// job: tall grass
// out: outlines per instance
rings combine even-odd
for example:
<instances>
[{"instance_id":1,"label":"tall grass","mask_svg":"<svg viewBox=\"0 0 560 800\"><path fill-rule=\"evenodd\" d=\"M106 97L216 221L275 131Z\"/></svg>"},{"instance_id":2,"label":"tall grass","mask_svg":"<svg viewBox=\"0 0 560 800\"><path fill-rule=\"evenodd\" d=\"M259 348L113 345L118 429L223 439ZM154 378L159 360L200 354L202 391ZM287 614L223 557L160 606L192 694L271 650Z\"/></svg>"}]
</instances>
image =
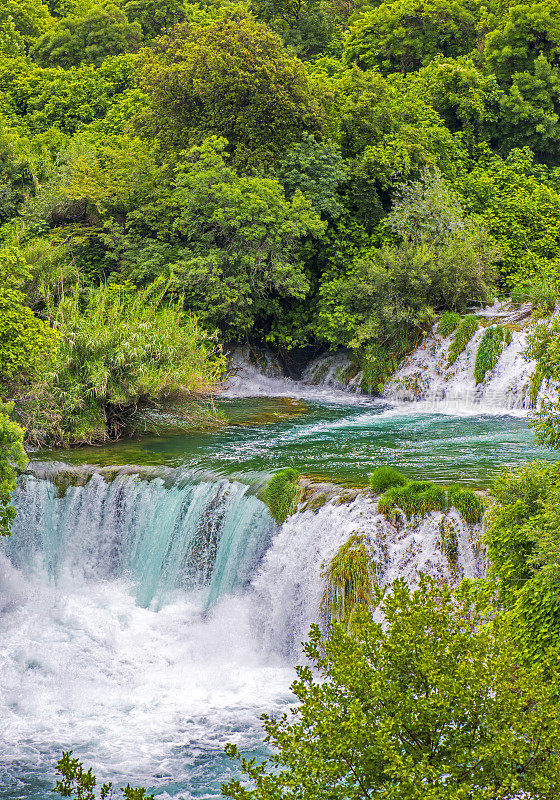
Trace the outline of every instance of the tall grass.
<instances>
[{"instance_id":1,"label":"tall grass","mask_svg":"<svg viewBox=\"0 0 560 800\"><path fill-rule=\"evenodd\" d=\"M106 285L81 291L76 290L56 305L50 300L45 311L51 323L59 332L61 339L60 359L53 373L46 377L39 389L33 414L37 438L52 444L92 443L118 437L129 428L130 422L139 409L195 397L210 391L223 372L223 360L217 351L215 343L199 326L195 318L184 313L180 302L171 302L165 299L161 286L140 291L121 285Z\"/></svg>"}]
</instances>

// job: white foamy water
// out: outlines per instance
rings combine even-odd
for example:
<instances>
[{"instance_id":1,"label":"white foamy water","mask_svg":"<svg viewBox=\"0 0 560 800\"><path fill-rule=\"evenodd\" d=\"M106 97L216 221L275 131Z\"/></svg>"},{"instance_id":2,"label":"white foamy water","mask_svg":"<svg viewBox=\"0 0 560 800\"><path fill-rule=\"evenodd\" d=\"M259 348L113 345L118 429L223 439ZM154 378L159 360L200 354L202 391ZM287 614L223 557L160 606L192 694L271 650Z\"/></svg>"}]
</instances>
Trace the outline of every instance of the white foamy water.
<instances>
[{"instance_id":1,"label":"white foamy water","mask_svg":"<svg viewBox=\"0 0 560 800\"><path fill-rule=\"evenodd\" d=\"M525 331L512 331L511 343L504 346L494 368L487 373L483 382L477 385L474 376L476 355L485 330L480 327L453 365L448 366L448 351L454 335L443 337L433 330L424 341L407 359L386 385L383 396L387 400L398 403L407 402L421 403L418 407L441 413L457 413L473 411L480 414L510 413L525 414L531 409L530 388L531 378L536 366L534 361L528 360L522 355L528 344Z\"/></svg>"},{"instance_id":2,"label":"white foamy water","mask_svg":"<svg viewBox=\"0 0 560 800\"><path fill-rule=\"evenodd\" d=\"M102 777L157 788L162 798L218 797L220 782L235 770L222 753L228 740L249 751L261 745L260 713L281 713L290 701L291 664L301 661L300 645L312 622L319 620L325 563L354 532L367 536L376 555L379 579L383 584L400 575L413 581L419 568L445 580L452 576L438 543L440 514L398 530L378 514L374 500L362 497L348 505L327 504L316 513L296 514L275 530L264 507L245 486L224 480L172 486L123 474L110 484L95 474L85 486L73 486L59 494L50 481L29 476L23 481L16 500L23 511L0 557L0 788L2 798L44 800L51 795L54 765L62 749L72 749ZM460 572L474 576L481 572L470 543L473 534L456 514L450 513L458 535Z\"/></svg>"}]
</instances>

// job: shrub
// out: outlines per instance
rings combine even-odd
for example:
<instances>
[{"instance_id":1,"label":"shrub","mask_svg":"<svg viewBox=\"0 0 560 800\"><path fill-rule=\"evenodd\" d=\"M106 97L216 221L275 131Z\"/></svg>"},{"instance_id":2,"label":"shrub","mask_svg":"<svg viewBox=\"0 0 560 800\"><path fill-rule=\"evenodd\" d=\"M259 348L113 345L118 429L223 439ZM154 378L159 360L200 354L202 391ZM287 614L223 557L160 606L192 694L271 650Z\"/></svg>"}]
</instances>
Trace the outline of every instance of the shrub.
<instances>
[{"instance_id":1,"label":"shrub","mask_svg":"<svg viewBox=\"0 0 560 800\"><path fill-rule=\"evenodd\" d=\"M502 327L498 325L487 328L484 333L479 345L475 361L474 374L476 384L481 384L484 380L487 372L492 370L496 363L503 347L504 336L504 332Z\"/></svg>"},{"instance_id":2,"label":"shrub","mask_svg":"<svg viewBox=\"0 0 560 800\"><path fill-rule=\"evenodd\" d=\"M286 468L272 476L268 482L263 492L262 496L265 503L268 507L271 515L277 525L281 525L297 508L297 504L301 498L302 490L299 481L299 473L295 470L291 468Z\"/></svg>"},{"instance_id":3,"label":"shrub","mask_svg":"<svg viewBox=\"0 0 560 800\"><path fill-rule=\"evenodd\" d=\"M449 505L456 508L468 524L474 524L481 521L484 510L484 506L481 500L473 491L457 487L450 487L448 490L448 497Z\"/></svg>"},{"instance_id":4,"label":"shrub","mask_svg":"<svg viewBox=\"0 0 560 800\"><path fill-rule=\"evenodd\" d=\"M383 466L376 469L369 477L369 483L372 489L377 492L384 492L390 487L403 485L407 483L406 477L395 469L389 466Z\"/></svg>"},{"instance_id":5,"label":"shrub","mask_svg":"<svg viewBox=\"0 0 560 800\"><path fill-rule=\"evenodd\" d=\"M355 615L351 636L342 625L335 625L325 638L316 624L306 645L307 665L298 668L293 685L298 704L278 719L265 716L266 747L272 752L268 760L249 759L232 744L225 751L241 763L243 784L236 778L222 788L224 796L233 800L283 800L287 798L345 800L382 798L394 800L520 797L548 800L560 794L560 712L555 681L546 681L539 669L520 663L518 647L507 616L489 620L488 599L482 586L466 586L454 593L422 575L417 590L410 589L403 580L394 582L387 592L375 592L375 616L364 611Z\"/></svg>"},{"instance_id":6,"label":"shrub","mask_svg":"<svg viewBox=\"0 0 560 800\"><path fill-rule=\"evenodd\" d=\"M463 352L479 326L479 322L477 318L471 315L463 318L457 326L453 340L449 348L448 355L448 366L450 366L455 362L459 355Z\"/></svg>"},{"instance_id":7,"label":"shrub","mask_svg":"<svg viewBox=\"0 0 560 800\"><path fill-rule=\"evenodd\" d=\"M460 322L460 315L454 312L445 312L442 316L438 324L437 329L438 334L444 337L448 336L456 329Z\"/></svg>"},{"instance_id":8,"label":"shrub","mask_svg":"<svg viewBox=\"0 0 560 800\"><path fill-rule=\"evenodd\" d=\"M134 291L127 286L111 285L88 289L82 297L78 291L62 300L59 306L50 305L46 311L60 336L61 344L59 360L52 372L37 387L35 394L31 393L18 402L18 414L28 430L28 436L49 444L93 443L117 438L129 429L139 409L174 400L182 400L209 391L221 375L223 362L211 338L200 329L195 318L185 315L180 304L164 301L163 290Z\"/></svg>"},{"instance_id":9,"label":"shrub","mask_svg":"<svg viewBox=\"0 0 560 800\"><path fill-rule=\"evenodd\" d=\"M387 517L397 509L401 509L408 518L414 515L424 516L434 511L444 511L447 506L447 497L444 489L429 481L412 481L402 485L390 487L378 500L378 510Z\"/></svg>"},{"instance_id":10,"label":"shrub","mask_svg":"<svg viewBox=\"0 0 560 800\"><path fill-rule=\"evenodd\" d=\"M341 622L345 624L347 628L351 627L351 621L353 613L357 606L368 607L373 603L373 590L375 567L373 560L363 536L353 534L348 541L343 545L339 549L328 565L326 572L326 582L322 605L322 609L331 621Z\"/></svg>"}]
</instances>

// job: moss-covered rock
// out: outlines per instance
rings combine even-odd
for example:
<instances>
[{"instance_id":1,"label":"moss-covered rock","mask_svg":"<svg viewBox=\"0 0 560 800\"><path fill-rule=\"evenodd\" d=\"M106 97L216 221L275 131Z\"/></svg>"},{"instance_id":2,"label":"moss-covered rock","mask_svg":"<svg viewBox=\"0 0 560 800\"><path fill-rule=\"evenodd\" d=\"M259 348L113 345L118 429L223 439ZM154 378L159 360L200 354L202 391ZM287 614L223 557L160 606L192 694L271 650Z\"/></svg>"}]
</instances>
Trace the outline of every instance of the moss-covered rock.
<instances>
[{"instance_id":1,"label":"moss-covered rock","mask_svg":"<svg viewBox=\"0 0 560 800\"><path fill-rule=\"evenodd\" d=\"M326 568L325 576L326 582L322 605L322 610L330 621L342 622L350 629L353 615L357 607L368 607L372 603L374 590L376 566L366 539L362 535L354 534L345 544L341 546Z\"/></svg>"},{"instance_id":2,"label":"moss-covered rock","mask_svg":"<svg viewBox=\"0 0 560 800\"><path fill-rule=\"evenodd\" d=\"M286 468L278 472L270 478L262 494L262 499L268 507L271 515L276 524L281 525L290 515L296 511L299 502L303 494L303 489L299 482L299 473L295 470L291 468Z\"/></svg>"},{"instance_id":3,"label":"moss-covered rock","mask_svg":"<svg viewBox=\"0 0 560 800\"><path fill-rule=\"evenodd\" d=\"M456 361L458 357L465 349L479 327L479 320L474 316L467 316L462 318L455 331L454 337L448 351L448 366L450 366Z\"/></svg>"}]
</instances>

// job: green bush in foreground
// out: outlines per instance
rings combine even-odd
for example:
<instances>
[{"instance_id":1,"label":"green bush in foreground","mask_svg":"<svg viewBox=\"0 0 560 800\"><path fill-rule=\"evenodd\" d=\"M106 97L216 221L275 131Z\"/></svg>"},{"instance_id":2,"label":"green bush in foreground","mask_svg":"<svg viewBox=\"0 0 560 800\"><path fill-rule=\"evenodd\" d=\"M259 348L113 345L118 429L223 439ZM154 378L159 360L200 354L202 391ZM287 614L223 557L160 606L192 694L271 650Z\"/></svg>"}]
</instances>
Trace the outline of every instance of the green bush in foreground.
<instances>
[{"instance_id":1,"label":"green bush in foreground","mask_svg":"<svg viewBox=\"0 0 560 800\"><path fill-rule=\"evenodd\" d=\"M496 363L502 350L504 341L504 330L500 325L487 328L484 333L479 345L475 361L474 374L476 385L483 382L487 373L492 370Z\"/></svg>"},{"instance_id":2,"label":"green bush in foreground","mask_svg":"<svg viewBox=\"0 0 560 800\"><path fill-rule=\"evenodd\" d=\"M419 588L412 590L402 581L396 581L389 592L376 594L376 617L384 620L382 625L367 611L357 611L351 636L341 624L334 624L326 639L315 625L304 649L311 665L296 668L297 677L292 686L298 705L280 719L263 716L270 758L264 762L244 759L235 745L228 745L227 753L241 762L244 783L234 779L221 788L225 796L234 800L368 800L455 800L473 798L552 800L560 796L560 709L553 684L545 681L539 668L527 666L520 660L514 634L504 618L488 619L487 598L469 583L456 594L421 575Z\"/></svg>"},{"instance_id":3,"label":"green bush in foreground","mask_svg":"<svg viewBox=\"0 0 560 800\"><path fill-rule=\"evenodd\" d=\"M437 331L441 336L446 337L450 335L455 330L459 324L461 319L459 314L455 312L445 312L442 316L437 327Z\"/></svg>"},{"instance_id":4,"label":"green bush in foreground","mask_svg":"<svg viewBox=\"0 0 560 800\"><path fill-rule=\"evenodd\" d=\"M484 511L484 506L481 500L473 491L457 487L450 487L448 490L448 501L450 506L454 506L468 524L474 524L481 521Z\"/></svg>"},{"instance_id":5,"label":"green bush in foreground","mask_svg":"<svg viewBox=\"0 0 560 800\"><path fill-rule=\"evenodd\" d=\"M96 777L92 773L91 768L86 771L78 758L71 758L73 751L63 752L63 754L57 765L57 771L61 777L57 782L53 791L61 796L73 798L77 800L96 800L95 787L97 783ZM153 795L146 795L144 788L133 788L128 784L122 791L123 800L155 800ZM112 782L101 785L99 796L100 800L111 799L113 795Z\"/></svg>"},{"instance_id":6,"label":"green bush in foreground","mask_svg":"<svg viewBox=\"0 0 560 800\"><path fill-rule=\"evenodd\" d=\"M301 498L302 490L299 481L299 473L295 470L291 468L286 468L272 476L268 482L263 492L263 500L268 507L271 515L276 524L280 525L286 520L288 516L295 512L298 503Z\"/></svg>"},{"instance_id":7,"label":"green bush in foreground","mask_svg":"<svg viewBox=\"0 0 560 800\"><path fill-rule=\"evenodd\" d=\"M395 469L389 466L383 466L376 469L369 477L369 483L372 489L377 492L384 492L389 488L394 486L405 485L407 481L406 477Z\"/></svg>"},{"instance_id":8,"label":"green bush in foreground","mask_svg":"<svg viewBox=\"0 0 560 800\"><path fill-rule=\"evenodd\" d=\"M448 351L448 366L451 366L457 359L459 355L463 352L479 326L479 320L474 316L467 316L462 319L456 328L454 337Z\"/></svg>"}]
</instances>

